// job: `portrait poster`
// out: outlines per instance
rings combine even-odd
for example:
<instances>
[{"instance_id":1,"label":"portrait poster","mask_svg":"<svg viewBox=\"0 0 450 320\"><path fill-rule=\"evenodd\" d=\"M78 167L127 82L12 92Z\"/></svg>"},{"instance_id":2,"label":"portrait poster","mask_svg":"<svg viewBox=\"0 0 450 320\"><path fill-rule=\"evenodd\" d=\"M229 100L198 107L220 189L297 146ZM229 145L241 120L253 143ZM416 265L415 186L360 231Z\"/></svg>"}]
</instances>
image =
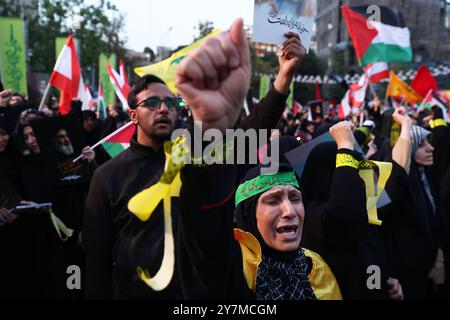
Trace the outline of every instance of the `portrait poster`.
<instances>
[{"instance_id":1,"label":"portrait poster","mask_svg":"<svg viewBox=\"0 0 450 320\"><path fill-rule=\"evenodd\" d=\"M84 145L82 137L82 130L80 122L75 115L67 115L69 116L51 118L42 120L36 120L31 122L32 127L44 158L46 161L47 176L51 185L56 186L75 185L73 184L85 183L89 181L89 171L88 164L84 161L72 162L80 155Z\"/></svg>"},{"instance_id":2,"label":"portrait poster","mask_svg":"<svg viewBox=\"0 0 450 320\"><path fill-rule=\"evenodd\" d=\"M312 101L308 103L312 115L312 119L315 120L318 118L324 118L324 112L323 101L321 100L315 100L317 101Z\"/></svg>"},{"instance_id":3,"label":"portrait poster","mask_svg":"<svg viewBox=\"0 0 450 320\"><path fill-rule=\"evenodd\" d=\"M302 44L308 53L310 46L314 22L317 10L317 0L255 0L254 13L253 36L253 41L270 44L282 45L286 39L283 35L287 32L296 32L300 37Z\"/></svg>"}]
</instances>

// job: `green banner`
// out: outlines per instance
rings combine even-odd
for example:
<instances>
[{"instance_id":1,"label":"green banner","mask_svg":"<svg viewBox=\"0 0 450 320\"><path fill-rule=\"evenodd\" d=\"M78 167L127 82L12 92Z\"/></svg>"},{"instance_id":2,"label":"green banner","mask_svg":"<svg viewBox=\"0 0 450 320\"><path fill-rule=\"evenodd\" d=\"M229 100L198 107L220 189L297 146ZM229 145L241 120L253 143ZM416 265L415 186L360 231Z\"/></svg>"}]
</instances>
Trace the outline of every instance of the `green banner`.
<instances>
[{"instance_id":1,"label":"green banner","mask_svg":"<svg viewBox=\"0 0 450 320\"><path fill-rule=\"evenodd\" d=\"M68 38L69 37L57 37L55 40L55 63L62 49L66 43ZM81 65L81 55L80 43L79 39L75 38L74 39L75 47L77 52L80 63Z\"/></svg>"},{"instance_id":2,"label":"green banner","mask_svg":"<svg viewBox=\"0 0 450 320\"><path fill-rule=\"evenodd\" d=\"M58 57L62 49L67 41L67 37L57 37L55 40L55 62Z\"/></svg>"},{"instance_id":3,"label":"green banner","mask_svg":"<svg viewBox=\"0 0 450 320\"><path fill-rule=\"evenodd\" d=\"M0 74L4 87L20 93L28 94L27 83L26 53L24 33L24 24L22 19L18 18L12 18L0 17Z\"/></svg>"},{"instance_id":4,"label":"green banner","mask_svg":"<svg viewBox=\"0 0 450 320\"><path fill-rule=\"evenodd\" d=\"M115 92L109 77L106 65L108 61L112 68L116 68L116 57L114 53L108 58L105 54L101 54L99 60L99 77L101 81L102 85L104 100L107 107L115 102Z\"/></svg>"},{"instance_id":5,"label":"green banner","mask_svg":"<svg viewBox=\"0 0 450 320\"><path fill-rule=\"evenodd\" d=\"M294 82L293 80L290 86L290 93L287 99L286 103L289 109L291 110L293 109L293 105L294 89Z\"/></svg>"},{"instance_id":6,"label":"green banner","mask_svg":"<svg viewBox=\"0 0 450 320\"><path fill-rule=\"evenodd\" d=\"M270 77L267 75L265 75L260 78L260 89L259 98L260 100L266 96L269 91L270 85Z\"/></svg>"}]
</instances>

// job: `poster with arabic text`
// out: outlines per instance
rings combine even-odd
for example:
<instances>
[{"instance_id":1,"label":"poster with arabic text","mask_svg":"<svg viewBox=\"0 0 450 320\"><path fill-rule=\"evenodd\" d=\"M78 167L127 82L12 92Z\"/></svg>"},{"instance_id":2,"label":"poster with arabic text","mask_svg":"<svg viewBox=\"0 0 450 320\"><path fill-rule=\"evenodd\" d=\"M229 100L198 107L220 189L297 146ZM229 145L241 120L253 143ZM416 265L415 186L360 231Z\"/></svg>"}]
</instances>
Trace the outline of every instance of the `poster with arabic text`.
<instances>
[{"instance_id":1,"label":"poster with arabic text","mask_svg":"<svg viewBox=\"0 0 450 320\"><path fill-rule=\"evenodd\" d=\"M283 35L287 32L294 32L299 34L303 46L309 51L315 17L317 10L317 0L255 0L253 34L253 41L270 44L282 45L286 39Z\"/></svg>"}]
</instances>

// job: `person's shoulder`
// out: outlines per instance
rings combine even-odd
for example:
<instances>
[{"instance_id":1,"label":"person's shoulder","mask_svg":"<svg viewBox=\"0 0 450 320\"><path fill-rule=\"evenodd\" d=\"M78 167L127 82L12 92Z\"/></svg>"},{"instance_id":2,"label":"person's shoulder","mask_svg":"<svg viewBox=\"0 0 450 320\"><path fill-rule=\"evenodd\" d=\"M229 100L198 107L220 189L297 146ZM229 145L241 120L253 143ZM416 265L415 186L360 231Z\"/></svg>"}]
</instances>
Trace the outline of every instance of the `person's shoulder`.
<instances>
[{"instance_id":1,"label":"person's shoulder","mask_svg":"<svg viewBox=\"0 0 450 320\"><path fill-rule=\"evenodd\" d=\"M94 176L101 176L102 179L106 178L109 176L115 175L123 171L127 171L132 161L131 156L132 151L128 147L128 149L124 151L117 156L111 159L103 164L95 170Z\"/></svg>"},{"instance_id":2,"label":"person's shoulder","mask_svg":"<svg viewBox=\"0 0 450 320\"><path fill-rule=\"evenodd\" d=\"M307 249L303 249L305 256L310 259L311 263L311 270L308 275L308 279L315 294L318 300L342 300L342 295L338 284L333 273L327 264L320 255L312 251Z\"/></svg>"}]
</instances>

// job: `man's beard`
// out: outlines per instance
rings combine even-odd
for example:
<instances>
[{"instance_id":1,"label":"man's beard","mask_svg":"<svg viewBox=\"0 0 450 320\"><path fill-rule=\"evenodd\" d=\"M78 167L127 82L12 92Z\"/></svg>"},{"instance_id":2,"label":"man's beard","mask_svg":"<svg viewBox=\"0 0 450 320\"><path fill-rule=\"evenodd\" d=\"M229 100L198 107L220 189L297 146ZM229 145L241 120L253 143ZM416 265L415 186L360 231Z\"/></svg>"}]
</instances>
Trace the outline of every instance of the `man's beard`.
<instances>
[{"instance_id":1,"label":"man's beard","mask_svg":"<svg viewBox=\"0 0 450 320\"><path fill-rule=\"evenodd\" d=\"M59 145L58 148L61 153L67 156L69 156L73 154L74 153L74 149L72 145L73 144L70 144L66 146L64 145Z\"/></svg>"},{"instance_id":2,"label":"man's beard","mask_svg":"<svg viewBox=\"0 0 450 320\"><path fill-rule=\"evenodd\" d=\"M169 132L153 132L151 135L152 140L157 141L155 142L163 143L170 140L170 138L171 140L172 130Z\"/></svg>"}]
</instances>

